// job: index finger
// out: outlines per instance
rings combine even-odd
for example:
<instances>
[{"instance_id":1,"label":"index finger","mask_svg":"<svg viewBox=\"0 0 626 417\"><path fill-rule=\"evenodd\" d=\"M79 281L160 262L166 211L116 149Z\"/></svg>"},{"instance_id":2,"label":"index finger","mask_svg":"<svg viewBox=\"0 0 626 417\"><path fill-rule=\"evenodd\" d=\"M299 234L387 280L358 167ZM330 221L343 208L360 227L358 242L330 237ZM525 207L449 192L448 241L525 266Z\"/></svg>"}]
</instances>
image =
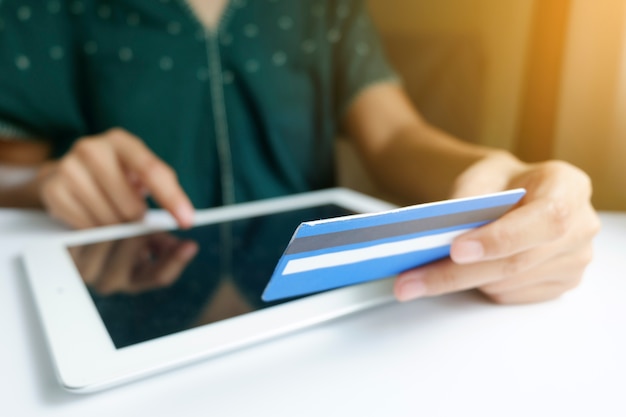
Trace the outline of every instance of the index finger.
<instances>
[{"instance_id":1,"label":"index finger","mask_svg":"<svg viewBox=\"0 0 626 417\"><path fill-rule=\"evenodd\" d=\"M560 200L544 198L532 202L513 210L494 222L464 234L456 238L451 245L450 256L455 263L465 264L508 257L530 249L535 246L553 241L564 235L567 231L573 210L564 202Z\"/></svg>"},{"instance_id":2,"label":"index finger","mask_svg":"<svg viewBox=\"0 0 626 417\"><path fill-rule=\"evenodd\" d=\"M194 210L188 197L180 185L174 170L161 160L140 140L129 133L114 131L111 139L111 143L122 164L136 174L141 182L159 205L172 214L182 228L192 227Z\"/></svg>"}]
</instances>

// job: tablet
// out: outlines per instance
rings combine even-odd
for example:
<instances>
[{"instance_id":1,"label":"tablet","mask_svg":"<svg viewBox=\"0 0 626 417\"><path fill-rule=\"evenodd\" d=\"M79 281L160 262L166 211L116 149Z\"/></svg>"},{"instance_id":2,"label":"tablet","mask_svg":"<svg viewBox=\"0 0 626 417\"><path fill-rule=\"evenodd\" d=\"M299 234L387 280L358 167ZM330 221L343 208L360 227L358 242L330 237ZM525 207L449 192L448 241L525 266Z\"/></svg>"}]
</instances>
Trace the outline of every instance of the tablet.
<instances>
[{"instance_id":1,"label":"tablet","mask_svg":"<svg viewBox=\"0 0 626 417\"><path fill-rule=\"evenodd\" d=\"M144 223L70 232L59 237L39 241L26 249L22 257L60 385L69 391L82 393L97 391L243 347L292 331L393 300L391 280L387 279L290 299L264 302L261 295L294 231L301 222L358 213L374 212L393 208L388 203L345 189L334 189L198 211L192 230L178 230L168 216L155 215Z\"/></svg>"}]
</instances>

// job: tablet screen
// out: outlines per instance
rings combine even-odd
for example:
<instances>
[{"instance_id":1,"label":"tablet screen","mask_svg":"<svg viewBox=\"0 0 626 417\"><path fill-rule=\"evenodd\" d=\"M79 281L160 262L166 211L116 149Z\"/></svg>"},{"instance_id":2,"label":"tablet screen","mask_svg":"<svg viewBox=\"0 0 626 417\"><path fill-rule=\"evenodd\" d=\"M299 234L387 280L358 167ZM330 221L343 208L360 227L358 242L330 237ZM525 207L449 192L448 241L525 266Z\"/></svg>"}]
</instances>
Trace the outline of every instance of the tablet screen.
<instances>
[{"instance_id":1,"label":"tablet screen","mask_svg":"<svg viewBox=\"0 0 626 417\"><path fill-rule=\"evenodd\" d=\"M196 227L185 231L169 231L86 245L69 247L70 253L114 344L118 349L195 327L229 318L290 300L268 303L261 301L261 295L278 261L296 228L301 222L350 214L351 210L335 205L324 205L315 207Z\"/></svg>"}]
</instances>

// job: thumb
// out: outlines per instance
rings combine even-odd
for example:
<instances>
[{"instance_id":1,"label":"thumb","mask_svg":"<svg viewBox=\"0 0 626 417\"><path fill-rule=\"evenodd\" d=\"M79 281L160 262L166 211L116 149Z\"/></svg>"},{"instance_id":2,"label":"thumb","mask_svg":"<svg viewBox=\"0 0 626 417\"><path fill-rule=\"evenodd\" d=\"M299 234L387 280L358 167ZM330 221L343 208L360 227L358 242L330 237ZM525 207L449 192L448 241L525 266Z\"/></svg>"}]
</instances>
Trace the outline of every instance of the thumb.
<instances>
[{"instance_id":1,"label":"thumb","mask_svg":"<svg viewBox=\"0 0 626 417\"><path fill-rule=\"evenodd\" d=\"M502 191L508 188L512 178L522 170L522 166L517 159L507 153L501 153L499 152L488 156L478 161L471 165L457 177L452 190L450 198L463 198Z\"/></svg>"}]
</instances>

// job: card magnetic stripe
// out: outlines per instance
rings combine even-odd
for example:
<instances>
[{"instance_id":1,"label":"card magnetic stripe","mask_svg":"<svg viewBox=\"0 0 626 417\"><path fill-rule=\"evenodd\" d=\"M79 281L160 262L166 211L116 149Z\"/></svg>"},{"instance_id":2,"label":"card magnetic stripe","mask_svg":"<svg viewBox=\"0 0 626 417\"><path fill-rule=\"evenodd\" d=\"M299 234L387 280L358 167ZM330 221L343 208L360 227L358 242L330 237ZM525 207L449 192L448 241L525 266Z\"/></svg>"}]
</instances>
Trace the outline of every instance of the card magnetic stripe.
<instances>
[{"instance_id":1,"label":"card magnetic stripe","mask_svg":"<svg viewBox=\"0 0 626 417\"><path fill-rule=\"evenodd\" d=\"M465 212L375 226L350 231L332 232L316 236L295 237L282 257L270 282L263 295L265 301L311 293L369 281L397 274L408 269L449 256L450 242L457 236L471 229L485 224L500 216L510 209L511 205L506 205Z\"/></svg>"},{"instance_id":2,"label":"card magnetic stripe","mask_svg":"<svg viewBox=\"0 0 626 417\"><path fill-rule=\"evenodd\" d=\"M479 224L500 217L509 209L510 205L505 205L470 211L466 211L431 217L402 221L403 215L399 221L347 230L335 231L328 231L322 234L300 236L298 232L285 251L285 255L308 252L342 246L352 245L365 242L370 242L425 232L448 228L452 225L458 225Z\"/></svg>"},{"instance_id":3,"label":"card magnetic stripe","mask_svg":"<svg viewBox=\"0 0 626 417\"><path fill-rule=\"evenodd\" d=\"M298 275L303 272L326 270L326 269L375 259L384 258L401 254L417 252L447 245L458 235L487 223L486 221L417 233L405 235L325 249L284 256L284 267L276 269L284 276L291 275Z\"/></svg>"}]
</instances>

